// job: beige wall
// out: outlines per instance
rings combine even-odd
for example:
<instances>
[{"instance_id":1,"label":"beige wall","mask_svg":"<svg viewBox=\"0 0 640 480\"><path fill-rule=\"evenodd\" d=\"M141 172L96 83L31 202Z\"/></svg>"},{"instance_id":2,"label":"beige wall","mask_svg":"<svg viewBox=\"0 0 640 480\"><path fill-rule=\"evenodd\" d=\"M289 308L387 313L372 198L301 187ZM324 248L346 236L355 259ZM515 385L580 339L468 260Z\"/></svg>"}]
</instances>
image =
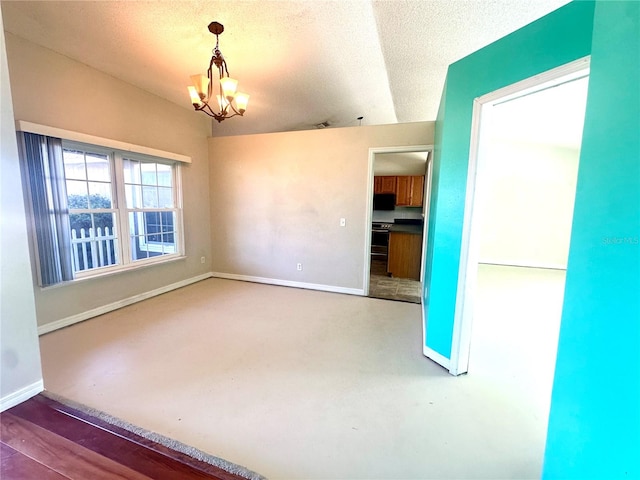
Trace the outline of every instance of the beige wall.
<instances>
[{"instance_id":1,"label":"beige wall","mask_svg":"<svg viewBox=\"0 0 640 480\"><path fill-rule=\"evenodd\" d=\"M42 387L42 378L39 347L36 326L36 313L34 305L34 295L27 243L26 219L20 184L20 173L5 50L4 32L0 31L0 160L0 222L0 354L1 358L0 391L1 409L9 408L15 403L37 393Z\"/></svg>"},{"instance_id":2,"label":"beige wall","mask_svg":"<svg viewBox=\"0 0 640 480\"><path fill-rule=\"evenodd\" d=\"M406 146L433 143L434 122L420 122L407 124L342 128L241 136L209 138L210 163L212 270L219 273L350 289L362 289L364 280L364 250L369 228L365 221L370 202L368 197L369 147ZM346 227L339 227L340 218L346 218ZM304 264L301 272L296 270L296 263Z\"/></svg>"},{"instance_id":3,"label":"beige wall","mask_svg":"<svg viewBox=\"0 0 640 480\"><path fill-rule=\"evenodd\" d=\"M208 165L206 136L211 132L208 118L171 103L149 93L54 52L7 33L7 49L15 118L23 120L191 156L194 163L182 168L184 192L184 223L186 242L186 259L98 278L79 281L47 289L35 287L36 309L39 326L60 320L140 294L191 278L210 271L209 254L210 250ZM208 257L205 264L200 263L200 256Z\"/></svg>"}]
</instances>

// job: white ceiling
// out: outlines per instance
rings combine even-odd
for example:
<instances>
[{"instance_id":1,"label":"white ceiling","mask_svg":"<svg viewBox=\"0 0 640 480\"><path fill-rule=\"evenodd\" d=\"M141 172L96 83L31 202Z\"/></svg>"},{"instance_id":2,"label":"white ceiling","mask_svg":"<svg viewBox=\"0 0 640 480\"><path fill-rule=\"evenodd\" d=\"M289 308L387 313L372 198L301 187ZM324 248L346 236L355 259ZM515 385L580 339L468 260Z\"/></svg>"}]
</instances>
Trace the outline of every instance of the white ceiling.
<instances>
[{"instance_id":1,"label":"white ceiling","mask_svg":"<svg viewBox=\"0 0 640 480\"><path fill-rule=\"evenodd\" d=\"M213 135L230 135L310 129L325 121L334 126L355 126L360 124L356 117L363 116L362 125L435 120L448 65L569 2L569 0L294 0L284 1L258 0L128 1L2 1L4 27L7 32L39 44L98 69L186 108L192 109L186 89L190 75L205 72L216 38L206 30L210 21L218 21L226 27L220 38L220 48L227 61L231 76L239 80L240 89L252 95L244 118L233 118L213 126Z\"/></svg>"}]
</instances>

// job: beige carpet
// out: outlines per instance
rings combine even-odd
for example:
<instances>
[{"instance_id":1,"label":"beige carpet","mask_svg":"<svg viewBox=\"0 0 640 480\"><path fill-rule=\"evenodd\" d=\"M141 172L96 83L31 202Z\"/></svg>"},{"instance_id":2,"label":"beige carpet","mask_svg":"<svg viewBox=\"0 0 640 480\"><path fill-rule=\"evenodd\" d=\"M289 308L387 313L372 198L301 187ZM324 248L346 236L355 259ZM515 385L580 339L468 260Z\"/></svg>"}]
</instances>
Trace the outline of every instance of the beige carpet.
<instances>
[{"instance_id":1,"label":"beige carpet","mask_svg":"<svg viewBox=\"0 0 640 480\"><path fill-rule=\"evenodd\" d=\"M455 378L422 355L421 305L354 296L217 279L210 279L124 308L41 337L45 387L52 392L258 472L271 479L420 479L539 478L547 422L490 378L467 376Z\"/></svg>"}]
</instances>

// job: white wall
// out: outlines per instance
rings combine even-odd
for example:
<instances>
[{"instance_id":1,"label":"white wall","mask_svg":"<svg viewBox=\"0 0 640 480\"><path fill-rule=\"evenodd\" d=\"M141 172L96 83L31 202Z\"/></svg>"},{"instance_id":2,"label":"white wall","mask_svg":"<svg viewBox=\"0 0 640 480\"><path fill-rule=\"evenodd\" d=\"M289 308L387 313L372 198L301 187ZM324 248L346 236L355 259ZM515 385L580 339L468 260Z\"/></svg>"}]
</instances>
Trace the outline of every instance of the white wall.
<instances>
[{"instance_id":1,"label":"white wall","mask_svg":"<svg viewBox=\"0 0 640 480\"><path fill-rule=\"evenodd\" d=\"M0 381L0 412L26 399L42 390L42 378L39 347L36 326L36 314L27 240L26 220L22 195L16 138L6 57L4 32L0 31L0 179L0 351L1 360Z\"/></svg>"},{"instance_id":2,"label":"white wall","mask_svg":"<svg viewBox=\"0 0 640 480\"><path fill-rule=\"evenodd\" d=\"M364 289L364 261L365 235L369 235L370 226L366 225L366 213L371 204L368 194L369 148L374 147L433 144L434 121L407 124L342 128L228 137L209 138L210 157L212 266L213 272L349 289ZM339 227L340 218L346 218L346 227ZM303 271L296 271L297 262L303 263Z\"/></svg>"},{"instance_id":3,"label":"white wall","mask_svg":"<svg viewBox=\"0 0 640 480\"><path fill-rule=\"evenodd\" d=\"M480 263L490 263L539 267L566 268L578 168L579 150L558 146L508 141L503 139L492 139L487 147L486 157L481 160L477 183L480 189L476 212L480 217Z\"/></svg>"},{"instance_id":4,"label":"white wall","mask_svg":"<svg viewBox=\"0 0 640 480\"><path fill-rule=\"evenodd\" d=\"M210 132L210 122L208 117L194 113L188 105L183 108L71 59L7 33L7 51L15 118L32 122L191 156L194 163L182 168L184 191L184 224L186 240L186 259L98 278L79 281L46 289L35 287L36 309L39 326L71 318L104 306L114 304L130 297L193 278L210 271L210 263L200 264L200 256L210 257L208 161L207 137Z\"/></svg>"}]
</instances>

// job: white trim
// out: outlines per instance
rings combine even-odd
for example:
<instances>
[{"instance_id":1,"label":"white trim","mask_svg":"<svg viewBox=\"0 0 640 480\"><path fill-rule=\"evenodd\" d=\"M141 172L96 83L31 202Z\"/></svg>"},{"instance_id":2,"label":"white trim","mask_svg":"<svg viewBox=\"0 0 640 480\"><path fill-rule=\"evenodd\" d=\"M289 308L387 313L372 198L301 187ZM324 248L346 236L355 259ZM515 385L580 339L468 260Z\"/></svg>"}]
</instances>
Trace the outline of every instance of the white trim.
<instances>
[{"instance_id":1,"label":"white trim","mask_svg":"<svg viewBox=\"0 0 640 480\"><path fill-rule=\"evenodd\" d=\"M363 296L369 296L371 261L371 237L373 210L374 180L374 173L375 149L369 147L366 195L366 201L365 224L364 228L365 236L365 240L363 260Z\"/></svg>"},{"instance_id":2,"label":"white trim","mask_svg":"<svg viewBox=\"0 0 640 480\"><path fill-rule=\"evenodd\" d=\"M37 381L5 396L0 399L0 413L19 404L38 394L44 390L43 380L41 379Z\"/></svg>"},{"instance_id":3,"label":"white trim","mask_svg":"<svg viewBox=\"0 0 640 480\"><path fill-rule=\"evenodd\" d=\"M450 367L450 360L445 357L432 349L424 345L423 348L423 355L451 372Z\"/></svg>"},{"instance_id":4,"label":"white trim","mask_svg":"<svg viewBox=\"0 0 640 480\"><path fill-rule=\"evenodd\" d=\"M558 80L562 79L563 83L583 77L589 73L591 56L586 56L571 62L525 79L479 97L475 100L482 104L488 103L500 100L498 103L503 103L514 99L558 84Z\"/></svg>"},{"instance_id":5,"label":"white trim","mask_svg":"<svg viewBox=\"0 0 640 480\"><path fill-rule=\"evenodd\" d=\"M40 286L38 288L42 291L63 288L80 282L91 281L91 280L124 273L131 272L141 269L179 261L185 260L189 257L172 254L171 255L151 257L143 260L139 260L134 264L129 264L123 268L116 266L118 268L104 267L100 267L97 272L91 275L81 275L71 280L61 282L44 287ZM153 261L158 258L161 261Z\"/></svg>"},{"instance_id":6,"label":"white trim","mask_svg":"<svg viewBox=\"0 0 640 480\"><path fill-rule=\"evenodd\" d=\"M424 306L424 286L421 295L421 299L420 303L421 311L421 324L422 336L423 354L427 355L425 350L426 348L426 325L427 317Z\"/></svg>"},{"instance_id":7,"label":"white trim","mask_svg":"<svg viewBox=\"0 0 640 480\"><path fill-rule=\"evenodd\" d=\"M424 286L425 282L425 278L424 278L426 270L425 266L427 249L426 246L429 233L429 214L431 203L431 197L433 177L432 171L433 169L433 151L432 149L427 157L425 177L425 182L423 195L423 241L421 259L421 269L420 280ZM424 299L424 290L420 296Z\"/></svg>"},{"instance_id":8,"label":"white trim","mask_svg":"<svg viewBox=\"0 0 640 480\"><path fill-rule=\"evenodd\" d=\"M468 371L474 304L473 296L476 288L477 276L476 272L479 261L478 244L473 239L477 234L478 222L474 220L473 210L476 194L476 176L479 160L480 148L481 124L489 113L487 109L482 109L485 105L501 103L562 83L580 78L588 74L590 66L590 55L505 87L474 99L472 118L467 181L457 289L452 338L450 366L449 370L452 375L458 375Z\"/></svg>"},{"instance_id":9,"label":"white trim","mask_svg":"<svg viewBox=\"0 0 640 480\"><path fill-rule=\"evenodd\" d=\"M319 284L308 283L270 278L236 274L217 272L212 272L211 276L215 278L244 281L258 283L280 286L314 290L336 293L364 296L364 289L358 289Z\"/></svg>"},{"instance_id":10,"label":"white trim","mask_svg":"<svg viewBox=\"0 0 640 480\"><path fill-rule=\"evenodd\" d=\"M51 332L115 310L182 287L210 278L212 275L210 272L193 277L162 287L108 304L91 310L42 325L38 327L38 335L43 335Z\"/></svg>"},{"instance_id":11,"label":"white trim","mask_svg":"<svg viewBox=\"0 0 640 480\"><path fill-rule=\"evenodd\" d=\"M78 132L71 131L49 126L41 125L35 123L19 120L16 123L16 130L26 132L55 137L67 140L73 141L131 152L163 158L185 163L192 163L192 157L180 154L128 143Z\"/></svg>"},{"instance_id":12,"label":"white trim","mask_svg":"<svg viewBox=\"0 0 640 480\"><path fill-rule=\"evenodd\" d=\"M534 264L523 262L513 262L505 263L504 261L500 260L493 261L492 259L485 258L477 260L477 265L489 265L507 267L527 268L536 269L561 270L567 270L567 264L554 264L550 263L546 264Z\"/></svg>"},{"instance_id":13,"label":"white trim","mask_svg":"<svg viewBox=\"0 0 640 480\"><path fill-rule=\"evenodd\" d=\"M473 212L476 195L475 189L478 160L478 152L482 106L478 99L474 99L473 105L470 144L470 153L468 169L460 255L460 263L458 277L450 360L450 373L455 376L466 372L468 368L469 354L473 308L474 304L472 295L475 291L476 281L475 269L477 265L478 253L475 243L471 242L474 227L477 228L477 222L473 222L474 218Z\"/></svg>"}]
</instances>

